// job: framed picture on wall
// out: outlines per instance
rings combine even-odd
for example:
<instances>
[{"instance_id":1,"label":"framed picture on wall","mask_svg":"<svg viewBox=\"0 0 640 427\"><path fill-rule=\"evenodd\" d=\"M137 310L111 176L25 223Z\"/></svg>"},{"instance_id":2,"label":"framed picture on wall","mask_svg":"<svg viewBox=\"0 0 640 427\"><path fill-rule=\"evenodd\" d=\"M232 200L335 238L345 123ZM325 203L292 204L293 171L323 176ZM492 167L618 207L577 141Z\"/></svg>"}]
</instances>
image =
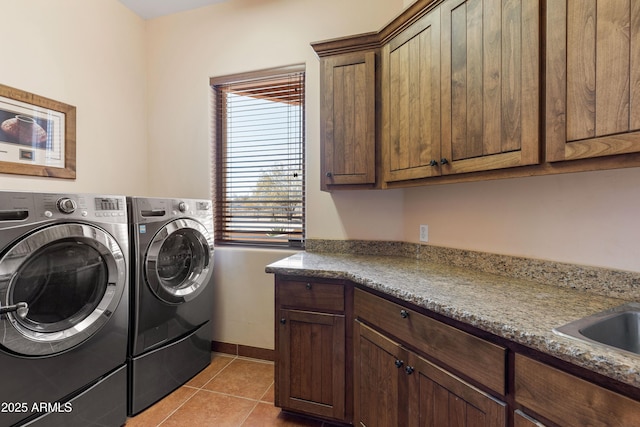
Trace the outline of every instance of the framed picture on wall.
<instances>
[{"instance_id":1,"label":"framed picture on wall","mask_svg":"<svg viewBox=\"0 0 640 427\"><path fill-rule=\"evenodd\" d=\"M0 173L16 174L71 179L76 179L76 107L0 84Z\"/></svg>"}]
</instances>

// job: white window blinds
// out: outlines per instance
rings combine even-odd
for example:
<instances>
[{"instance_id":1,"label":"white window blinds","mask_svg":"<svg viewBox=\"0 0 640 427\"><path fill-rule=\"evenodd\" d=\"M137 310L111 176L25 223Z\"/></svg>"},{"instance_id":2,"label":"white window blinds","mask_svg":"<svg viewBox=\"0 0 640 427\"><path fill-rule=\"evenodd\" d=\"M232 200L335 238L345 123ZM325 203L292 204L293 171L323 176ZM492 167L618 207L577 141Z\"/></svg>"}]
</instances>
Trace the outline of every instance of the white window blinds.
<instances>
[{"instance_id":1,"label":"white window blinds","mask_svg":"<svg viewBox=\"0 0 640 427\"><path fill-rule=\"evenodd\" d=\"M228 77L211 79L214 97L214 186L216 211L215 228L216 243L303 247L305 220L304 137L305 133L304 112L304 68L300 66Z\"/></svg>"}]
</instances>

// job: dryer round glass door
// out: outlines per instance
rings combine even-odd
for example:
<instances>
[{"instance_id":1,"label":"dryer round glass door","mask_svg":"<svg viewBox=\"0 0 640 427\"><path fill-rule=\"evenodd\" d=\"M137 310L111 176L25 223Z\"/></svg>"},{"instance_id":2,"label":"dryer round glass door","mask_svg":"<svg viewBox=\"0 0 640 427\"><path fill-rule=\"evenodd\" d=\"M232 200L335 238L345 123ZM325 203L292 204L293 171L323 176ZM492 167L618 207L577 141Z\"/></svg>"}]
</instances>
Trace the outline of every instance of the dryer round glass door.
<instances>
[{"instance_id":1,"label":"dryer round glass door","mask_svg":"<svg viewBox=\"0 0 640 427\"><path fill-rule=\"evenodd\" d=\"M187 219L178 219L167 224L156 233L148 247L145 259L145 272L148 285L158 298L170 304L177 304L192 300L203 290L210 280L212 269L213 242L210 234L204 226L195 220Z\"/></svg>"},{"instance_id":2,"label":"dryer round glass door","mask_svg":"<svg viewBox=\"0 0 640 427\"><path fill-rule=\"evenodd\" d=\"M5 252L0 260L0 303L8 306L26 303L29 309L10 312L0 319L4 333L0 338L3 346L20 355L39 356L57 353L68 349L82 342L98 331L108 320L120 301L126 286L127 270L124 256L120 247L112 236L99 228L84 224L57 224L39 230L23 238Z\"/></svg>"}]
</instances>

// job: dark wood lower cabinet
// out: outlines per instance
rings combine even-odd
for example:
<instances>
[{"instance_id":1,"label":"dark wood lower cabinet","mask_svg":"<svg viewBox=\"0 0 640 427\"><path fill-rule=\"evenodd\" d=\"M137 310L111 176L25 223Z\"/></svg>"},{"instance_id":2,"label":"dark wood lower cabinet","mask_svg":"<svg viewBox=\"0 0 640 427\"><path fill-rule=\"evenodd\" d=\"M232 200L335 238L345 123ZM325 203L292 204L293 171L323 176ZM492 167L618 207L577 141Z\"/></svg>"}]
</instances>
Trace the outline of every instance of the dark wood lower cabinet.
<instances>
[{"instance_id":1,"label":"dark wood lower cabinet","mask_svg":"<svg viewBox=\"0 0 640 427\"><path fill-rule=\"evenodd\" d=\"M310 415L330 421L362 427L525 427L640 426L640 400L617 393L610 385L589 381L537 360L531 351L525 351L456 328L432 317L428 311L358 288L346 281L323 279L292 279L276 276L276 323L275 405L289 411Z\"/></svg>"},{"instance_id":2,"label":"dark wood lower cabinet","mask_svg":"<svg viewBox=\"0 0 640 427\"><path fill-rule=\"evenodd\" d=\"M534 411L557 425L565 427L601 426L612 427L623 427L640 426L640 402L614 392L533 359L517 354L515 358L515 399L517 403Z\"/></svg>"},{"instance_id":3,"label":"dark wood lower cabinet","mask_svg":"<svg viewBox=\"0 0 640 427\"><path fill-rule=\"evenodd\" d=\"M291 310L280 310L281 327L280 340L280 348L286 350L279 355L279 404L288 409L311 413L330 418L343 419L345 414L345 315L339 315Z\"/></svg>"},{"instance_id":4,"label":"dark wood lower cabinet","mask_svg":"<svg viewBox=\"0 0 640 427\"><path fill-rule=\"evenodd\" d=\"M356 398L355 403L355 425L365 427L383 427L398 426L421 427L427 426L442 427L505 427L507 423L507 405L497 400L429 361L406 349L391 339L356 320L354 330L354 340L356 344L354 381Z\"/></svg>"},{"instance_id":5,"label":"dark wood lower cabinet","mask_svg":"<svg viewBox=\"0 0 640 427\"><path fill-rule=\"evenodd\" d=\"M546 426L542 423L527 415L520 410L516 410L514 413L514 427L544 427Z\"/></svg>"},{"instance_id":6,"label":"dark wood lower cabinet","mask_svg":"<svg viewBox=\"0 0 640 427\"><path fill-rule=\"evenodd\" d=\"M409 351L408 368L412 373L408 375L409 387L409 427L435 426L468 427L484 426L489 427L505 427L507 423L507 408L506 404L492 397L460 379L438 366Z\"/></svg>"},{"instance_id":7,"label":"dark wood lower cabinet","mask_svg":"<svg viewBox=\"0 0 640 427\"><path fill-rule=\"evenodd\" d=\"M275 405L289 411L303 413L342 422L349 422L348 395L347 361L351 354L347 345L347 337L351 335L347 328L345 309L345 285L339 284L311 281L276 280L276 360Z\"/></svg>"},{"instance_id":8,"label":"dark wood lower cabinet","mask_svg":"<svg viewBox=\"0 0 640 427\"><path fill-rule=\"evenodd\" d=\"M355 393L354 410L354 425L365 427L406 426L406 414L401 411L400 407L406 405L406 394L407 386L404 371L407 352L400 345L356 320L354 327L355 358L354 371L354 389Z\"/></svg>"}]
</instances>

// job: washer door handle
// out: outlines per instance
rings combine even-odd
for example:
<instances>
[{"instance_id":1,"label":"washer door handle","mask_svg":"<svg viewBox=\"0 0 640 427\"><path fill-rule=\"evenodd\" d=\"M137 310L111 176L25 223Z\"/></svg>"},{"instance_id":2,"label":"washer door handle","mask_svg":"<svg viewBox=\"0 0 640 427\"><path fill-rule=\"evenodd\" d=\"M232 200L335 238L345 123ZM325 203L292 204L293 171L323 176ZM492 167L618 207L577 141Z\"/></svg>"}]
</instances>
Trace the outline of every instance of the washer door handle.
<instances>
[{"instance_id":1,"label":"washer door handle","mask_svg":"<svg viewBox=\"0 0 640 427\"><path fill-rule=\"evenodd\" d=\"M0 314L4 314L12 312L16 312L17 316L23 319L27 316L29 310L27 302L20 302L13 305L5 306L0 306Z\"/></svg>"}]
</instances>

